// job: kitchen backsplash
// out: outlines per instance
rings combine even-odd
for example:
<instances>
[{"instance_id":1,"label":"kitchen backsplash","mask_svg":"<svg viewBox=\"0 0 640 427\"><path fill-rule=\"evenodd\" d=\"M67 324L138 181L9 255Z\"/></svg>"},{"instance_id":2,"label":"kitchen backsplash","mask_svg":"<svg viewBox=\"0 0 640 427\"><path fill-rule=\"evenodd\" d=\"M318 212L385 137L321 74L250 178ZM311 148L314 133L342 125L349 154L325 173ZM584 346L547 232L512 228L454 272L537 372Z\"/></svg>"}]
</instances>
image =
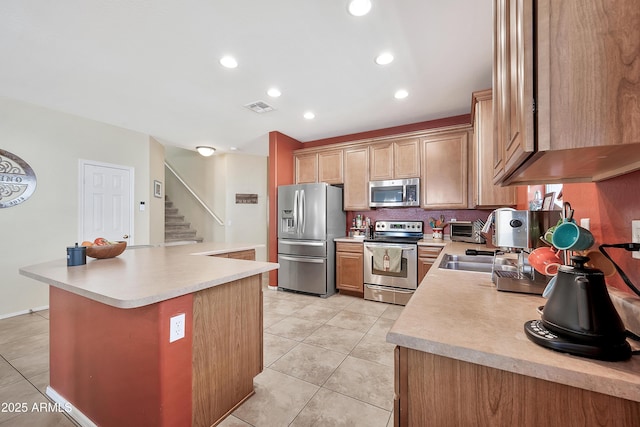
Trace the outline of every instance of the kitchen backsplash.
<instances>
[{"instance_id":1,"label":"kitchen backsplash","mask_svg":"<svg viewBox=\"0 0 640 427\"><path fill-rule=\"evenodd\" d=\"M474 221L478 219L485 221L493 209L485 210L424 210L420 208L378 208L367 211L348 211L346 227L348 232L354 218L358 215L371 218L372 223L379 220L391 220L424 221L424 232L428 233L432 230L429 226L429 217L439 218L443 214L447 223L453 218L459 221ZM448 235L448 229L445 227L445 235Z\"/></svg>"}]
</instances>

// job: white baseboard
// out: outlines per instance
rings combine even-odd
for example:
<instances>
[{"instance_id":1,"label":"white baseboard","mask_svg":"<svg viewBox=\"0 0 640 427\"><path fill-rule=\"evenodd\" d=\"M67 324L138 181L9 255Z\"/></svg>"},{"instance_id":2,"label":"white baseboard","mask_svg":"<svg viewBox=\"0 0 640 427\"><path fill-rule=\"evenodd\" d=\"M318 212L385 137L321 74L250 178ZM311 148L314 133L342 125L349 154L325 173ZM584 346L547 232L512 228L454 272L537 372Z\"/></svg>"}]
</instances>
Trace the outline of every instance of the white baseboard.
<instances>
[{"instance_id":1,"label":"white baseboard","mask_svg":"<svg viewBox=\"0 0 640 427\"><path fill-rule=\"evenodd\" d=\"M83 427L96 427L98 426L94 423L85 415L69 402L59 394L55 390L49 386L47 386L46 393L50 398L62 408L64 408L68 415L79 424Z\"/></svg>"},{"instance_id":2,"label":"white baseboard","mask_svg":"<svg viewBox=\"0 0 640 427\"><path fill-rule=\"evenodd\" d=\"M47 306L42 306L16 312L4 314L0 314L0 320L17 316L27 314L34 313L36 312L45 310L49 308L48 304Z\"/></svg>"}]
</instances>

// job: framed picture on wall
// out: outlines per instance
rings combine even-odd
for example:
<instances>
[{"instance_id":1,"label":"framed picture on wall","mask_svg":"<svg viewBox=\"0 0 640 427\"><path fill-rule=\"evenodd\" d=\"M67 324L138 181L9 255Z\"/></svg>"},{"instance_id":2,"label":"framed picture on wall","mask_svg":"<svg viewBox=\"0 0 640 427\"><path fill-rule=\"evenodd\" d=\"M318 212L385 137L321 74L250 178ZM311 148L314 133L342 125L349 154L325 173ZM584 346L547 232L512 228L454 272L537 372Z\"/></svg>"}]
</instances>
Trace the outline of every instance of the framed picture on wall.
<instances>
[{"instance_id":1,"label":"framed picture on wall","mask_svg":"<svg viewBox=\"0 0 640 427\"><path fill-rule=\"evenodd\" d=\"M553 206L554 206L555 192L549 192L551 193L546 193L543 200L542 209L544 211L552 210Z\"/></svg>"},{"instance_id":2,"label":"framed picture on wall","mask_svg":"<svg viewBox=\"0 0 640 427\"><path fill-rule=\"evenodd\" d=\"M154 197L159 198L163 197L162 196L162 184L160 181L154 180Z\"/></svg>"}]
</instances>

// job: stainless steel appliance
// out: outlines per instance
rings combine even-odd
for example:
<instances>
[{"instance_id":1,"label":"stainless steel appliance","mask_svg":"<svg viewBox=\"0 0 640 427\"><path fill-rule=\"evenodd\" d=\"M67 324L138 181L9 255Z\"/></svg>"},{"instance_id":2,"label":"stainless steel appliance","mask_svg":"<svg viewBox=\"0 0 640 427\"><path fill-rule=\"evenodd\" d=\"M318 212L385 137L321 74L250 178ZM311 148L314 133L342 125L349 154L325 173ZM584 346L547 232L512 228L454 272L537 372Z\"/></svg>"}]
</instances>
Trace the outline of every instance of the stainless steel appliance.
<instances>
[{"instance_id":1,"label":"stainless steel appliance","mask_svg":"<svg viewBox=\"0 0 640 427\"><path fill-rule=\"evenodd\" d=\"M473 221L458 221L450 222L449 225L450 237L451 241L454 241L483 244L487 242L481 234L481 231L484 225L484 222L480 220Z\"/></svg>"},{"instance_id":2,"label":"stainless steel appliance","mask_svg":"<svg viewBox=\"0 0 640 427\"><path fill-rule=\"evenodd\" d=\"M335 293L335 247L334 238L346 236L346 216L342 208L342 189L323 183L282 186L278 187L278 262L280 266L278 273L278 288L319 295L325 297Z\"/></svg>"},{"instance_id":3,"label":"stainless steel appliance","mask_svg":"<svg viewBox=\"0 0 640 427\"><path fill-rule=\"evenodd\" d=\"M555 226L561 218L561 211L540 211L518 210L497 210L495 213L495 245L501 247L533 249L545 245L540 239L548 228Z\"/></svg>"},{"instance_id":4,"label":"stainless steel appliance","mask_svg":"<svg viewBox=\"0 0 640 427\"><path fill-rule=\"evenodd\" d=\"M373 181L369 181L369 207L404 207L419 206L420 182L419 178L411 178L413 179Z\"/></svg>"},{"instance_id":5,"label":"stainless steel appliance","mask_svg":"<svg viewBox=\"0 0 640 427\"><path fill-rule=\"evenodd\" d=\"M527 264L524 255L524 251L539 247L544 245L541 239L547 229L557 224L561 217L561 211L538 211L503 209L495 210L494 237L495 245L503 248L518 249L518 271L516 272L494 270L492 278L498 290L505 291L542 295L549 279L546 275L539 274Z\"/></svg>"},{"instance_id":6,"label":"stainless steel appliance","mask_svg":"<svg viewBox=\"0 0 640 427\"><path fill-rule=\"evenodd\" d=\"M402 305L406 304L417 288L417 242L423 238L423 223L418 221L376 221L374 229L373 237L364 241L364 299L392 303ZM389 252L397 254L399 258L396 269L386 268L384 257L388 256ZM379 257L384 258L381 263Z\"/></svg>"}]
</instances>

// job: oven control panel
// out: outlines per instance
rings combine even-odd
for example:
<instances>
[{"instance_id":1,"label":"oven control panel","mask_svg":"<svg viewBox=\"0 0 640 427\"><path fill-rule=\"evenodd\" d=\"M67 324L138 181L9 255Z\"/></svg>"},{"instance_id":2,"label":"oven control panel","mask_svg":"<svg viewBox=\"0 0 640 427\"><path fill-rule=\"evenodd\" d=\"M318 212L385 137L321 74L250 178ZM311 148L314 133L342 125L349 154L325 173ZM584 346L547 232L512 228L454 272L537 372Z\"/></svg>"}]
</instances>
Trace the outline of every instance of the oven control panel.
<instances>
[{"instance_id":1,"label":"oven control panel","mask_svg":"<svg viewBox=\"0 0 640 427\"><path fill-rule=\"evenodd\" d=\"M423 227L423 222L419 221L377 221L375 224L375 231L379 232L392 231L396 231L416 233L422 233Z\"/></svg>"}]
</instances>

